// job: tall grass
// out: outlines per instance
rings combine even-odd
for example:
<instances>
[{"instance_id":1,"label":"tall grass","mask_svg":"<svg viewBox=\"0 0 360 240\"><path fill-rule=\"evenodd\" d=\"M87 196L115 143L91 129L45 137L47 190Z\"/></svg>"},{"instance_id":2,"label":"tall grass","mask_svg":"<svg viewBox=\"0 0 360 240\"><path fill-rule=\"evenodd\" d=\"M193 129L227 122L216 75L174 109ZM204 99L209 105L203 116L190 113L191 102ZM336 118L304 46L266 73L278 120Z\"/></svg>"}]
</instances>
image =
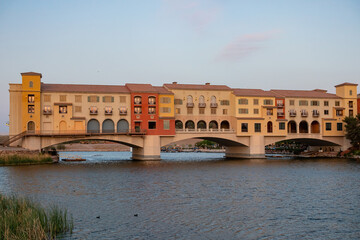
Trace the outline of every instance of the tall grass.
<instances>
[{"instance_id":1,"label":"tall grass","mask_svg":"<svg viewBox=\"0 0 360 240\"><path fill-rule=\"evenodd\" d=\"M0 157L0 165L16 165L27 164L44 163L48 163L52 162L52 159L50 155L46 154L1 154Z\"/></svg>"},{"instance_id":2,"label":"tall grass","mask_svg":"<svg viewBox=\"0 0 360 240\"><path fill-rule=\"evenodd\" d=\"M71 217L69 218L66 211L54 206L49 209L44 209L38 204L34 203L34 202L24 198L18 198L14 196L7 197L0 194L0 239L28 240L36 240L55 239L57 235L61 233L72 232L73 226L73 221Z\"/></svg>"}]
</instances>

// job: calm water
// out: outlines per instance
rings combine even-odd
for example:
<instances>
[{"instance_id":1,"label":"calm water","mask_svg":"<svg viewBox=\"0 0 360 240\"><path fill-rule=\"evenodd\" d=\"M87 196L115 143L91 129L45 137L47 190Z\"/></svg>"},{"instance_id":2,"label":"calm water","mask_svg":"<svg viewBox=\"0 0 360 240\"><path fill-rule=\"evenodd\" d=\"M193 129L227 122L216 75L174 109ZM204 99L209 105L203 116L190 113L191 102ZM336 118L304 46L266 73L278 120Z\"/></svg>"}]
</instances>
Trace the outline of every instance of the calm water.
<instances>
[{"instance_id":1,"label":"calm water","mask_svg":"<svg viewBox=\"0 0 360 240\"><path fill-rule=\"evenodd\" d=\"M62 163L49 165L0 168L0 191L4 193L15 193L33 198L47 205L54 203L65 207L73 214L75 227L73 235L62 237L66 239L360 239L360 162L344 160L250 160L222 161L222 154L197 153L168 153L162 155L163 162L137 162L127 161L131 153L61 153L67 157L73 155L84 156L89 161L80 163Z\"/></svg>"}]
</instances>

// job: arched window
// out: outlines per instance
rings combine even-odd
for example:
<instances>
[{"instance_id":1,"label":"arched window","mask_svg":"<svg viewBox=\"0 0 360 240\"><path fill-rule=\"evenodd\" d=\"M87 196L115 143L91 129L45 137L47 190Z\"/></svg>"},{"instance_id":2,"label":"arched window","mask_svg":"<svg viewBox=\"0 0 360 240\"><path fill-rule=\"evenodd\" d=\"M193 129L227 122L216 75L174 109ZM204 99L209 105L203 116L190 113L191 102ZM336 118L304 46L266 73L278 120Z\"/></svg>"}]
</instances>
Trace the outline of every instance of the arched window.
<instances>
[{"instance_id":1,"label":"arched window","mask_svg":"<svg viewBox=\"0 0 360 240\"><path fill-rule=\"evenodd\" d=\"M114 123L111 119L107 119L103 121L102 126L102 132L105 133L114 133L115 131L114 127Z\"/></svg>"},{"instance_id":2,"label":"arched window","mask_svg":"<svg viewBox=\"0 0 360 240\"><path fill-rule=\"evenodd\" d=\"M27 125L27 130L30 132L34 132L35 130L35 123L33 121L29 121Z\"/></svg>"},{"instance_id":3,"label":"arched window","mask_svg":"<svg viewBox=\"0 0 360 240\"><path fill-rule=\"evenodd\" d=\"M230 125L228 121L225 120L221 122L220 127L222 129L230 129Z\"/></svg>"},{"instance_id":4,"label":"arched window","mask_svg":"<svg viewBox=\"0 0 360 240\"><path fill-rule=\"evenodd\" d=\"M215 120L211 121L210 121L209 125L209 129L218 129L218 125L217 121L213 121Z\"/></svg>"},{"instance_id":5,"label":"arched window","mask_svg":"<svg viewBox=\"0 0 360 240\"><path fill-rule=\"evenodd\" d=\"M268 133L272 133L273 131L273 125L271 121L270 120L267 124L267 131Z\"/></svg>"},{"instance_id":6,"label":"arched window","mask_svg":"<svg viewBox=\"0 0 360 240\"><path fill-rule=\"evenodd\" d=\"M211 96L211 102L212 104L216 103L216 97L215 96Z\"/></svg>"},{"instance_id":7,"label":"arched window","mask_svg":"<svg viewBox=\"0 0 360 240\"><path fill-rule=\"evenodd\" d=\"M33 88L33 81L29 81L29 88Z\"/></svg>"},{"instance_id":8,"label":"arched window","mask_svg":"<svg viewBox=\"0 0 360 240\"><path fill-rule=\"evenodd\" d=\"M141 96L135 96L134 99L134 104L141 104L142 103L142 99Z\"/></svg>"},{"instance_id":9,"label":"arched window","mask_svg":"<svg viewBox=\"0 0 360 240\"><path fill-rule=\"evenodd\" d=\"M175 123L175 128L178 130L182 130L183 128L183 122L179 120L176 120Z\"/></svg>"},{"instance_id":10,"label":"arched window","mask_svg":"<svg viewBox=\"0 0 360 240\"><path fill-rule=\"evenodd\" d=\"M289 121L288 124L288 133L297 133L297 125L295 121Z\"/></svg>"},{"instance_id":11,"label":"arched window","mask_svg":"<svg viewBox=\"0 0 360 240\"><path fill-rule=\"evenodd\" d=\"M156 98L154 96L150 96L148 99L148 104L151 105L155 105L156 103Z\"/></svg>"},{"instance_id":12,"label":"arched window","mask_svg":"<svg viewBox=\"0 0 360 240\"><path fill-rule=\"evenodd\" d=\"M206 122L202 120L200 120L197 124L197 129L199 129L206 130Z\"/></svg>"},{"instance_id":13,"label":"arched window","mask_svg":"<svg viewBox=\"0 0 360 240\"><path fill-rule=\"evenodd\" d=\"M205 99L203 95L202 94L199 98L199 103L205 103Z\"/></svg>"},{"instance_id":14,"label":"arched window","mask_svg":"<svg viewBox=\"0 0 360 240\"><path fill-rule=\"evenodd\" d=\"M118 121L117 126L117 132L120 133L127 133L129 129L129 124L127 120L123 119L122 119Z\"/></svg>"},{"instance_id":15,"label":"arched window","mask_svg":"<svg viewBox=\"0 0 360 240\"><path fill-rule=\"evenodd\" d=\"M100 133L100 126L99 121L95 119L92 119L88 121L87 128L87 132L90 133Z\"/></svg>"},{"instance_id":16,"label":"arched window","mask_svg":"<svg viewBox=\"0 0 360 240\"><path fill-rule=\"evenodd\" d=\"M320 133L320 125L318 121L313 121L311 124L311 133Z\"/></svg>"},{"instance_id":17,"label":"arched window","mask_svg":"<svg viewBox=\"0 0 360 240\"><path fill-rule=\"evenodd\" d=\"M188 95L187 98L187 103L193 103L193 97L190 95Z\"/></svg>"},{"instance_id":18,"label":"arched window","mask_svg":"<svg viewBox=\"0 0 360 240\"><path fill-rule=\"evenodd\" d=\"M305 121L301 121L299 125L299 133L308 133L308 123Z\"/></svg>"},{"instance_id":19,"label":"arched window","mask_svg":"<svg viewBox=\"0 0 360 240\"><path fill-rule=\"evenodd\" d=\"M188 120L185 125L185 128L188 129L195 129L195 125L193 121L192 120Z\"/></svg>"}]
</instances>

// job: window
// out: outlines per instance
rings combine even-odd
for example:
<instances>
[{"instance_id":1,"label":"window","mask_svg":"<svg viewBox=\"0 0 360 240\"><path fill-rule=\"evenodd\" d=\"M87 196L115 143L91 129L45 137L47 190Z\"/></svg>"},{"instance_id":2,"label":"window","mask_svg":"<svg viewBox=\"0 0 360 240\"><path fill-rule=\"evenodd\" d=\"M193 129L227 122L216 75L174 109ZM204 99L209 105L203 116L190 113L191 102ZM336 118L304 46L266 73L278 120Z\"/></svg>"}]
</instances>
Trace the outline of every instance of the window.
<instances>
[{"instance_id":1,"label":"window","mask_svg":"<svg viewBox=\"0 0 360 240\"><path fill-rule=\"evenodd\" d=\"M329 115L329 110L324 110L324 115Z\"/></svg>"},{"instance_id":2,"label":"window","mask_svg":"<svg viewBox=\"0 0 360 240\"><path fill-rule=\"evenodd\" d=\"M223 109L223 115L227 115L228 113L228 109Z\"/></svg>"},{"instance_id":3,"label":"window","mask_svg":"<svg viewBox=\"0 0 360 240\"><path fill-rule=\"evenodd\" d=\"M205 108L199 108L199 114L205 114Z\"/></svg>"},{"instance_id":4,"label":"window","mask_svg":"<svg viewBox=\"0 0 360 240\"><path fill-rule=\"evenodd\" d=\"M279 129L281 130L285 130L285 123L284 122L280 122L279 125Z\"/></svg>"},{"instance_id":5,"label":"window","mask_svg":"<svg viewBox=\"0 0 360 240\"><path fill-rule=\"evenodd\" d=\"M175 105L182 105L183 103L182 99L175 99L174 102Z\"/></svg>"},{"instance_id":6,"label":"window","mask_svg":"<svg viewBox=\"0 0 360 240\"><path fill-rule=\"evenodd\" d=\"M283 101L284 100L276 100L276 105L279 107L283 107L284 106Z\"/></svg>"},{"instance_id":7,"label":"window","mask_svg":"<svg viewBox=\"0 0 360 240\"><path fill-rule=\"evenodd\" d=\"M88 102L99 102L99 96L98 96L92 95L94 96L88 96Z\"/></svg>"},{"instance_id":8,"label":"window","mask_svg":"<svg viewBox=\"0 0 360 240\"><path fill-rule=\"evenodd\" d=\"M343 116L343 110L336 110L336 116Z\"/></svg>"},{"instance_id":9,"label":"window","mask_svg":"<svg viewBox=\"0 0 360 240\"><path fill-rule=\"evenodd\" d=\"M295 105L295 100L290 100L290 105L293 105L291 106Z\"/></svg>"},{"instance_id":10,"label":"window","mask_svg":"<svg viewBox=\"0 0 360 240\"><path fill-rule=\"evenodd\" d=\"M299 106L308 106L308 101L306 100L299 100Z\"/></svg>"},{"instance_id":11,"label":"window","mask_svg":"<svg viewBox=\"0 0 360 240\"><path fill-rule=\"evenodd\" d=\"M134 113L137 114L141 114L142 112L142 108L140 107L134 107Z\"/></svg>"},{"instance_id":12,"label":"window","mask_svg":"<svg viewBox=\"0 0 360 240\"><path fill-rule=\"evenodd\" d=\"M33 81L30 81L29 84L29 88L33 88Z\"/></svg>"},{"instance_id":13,"label":"window","mask_svg":"<svg viewBox=\"0 0 360 240\"><path fill-rule=\"evenodd\" d=\"M120 103L126 103L126 96L121 96L119 97Z\"/></svg>"},{"instance_id":14,"label":"window","mask_svg":"<svg viewBox=\"0 0 360 240\"><path fill-rule=\"evenodd\" d=\"M51 100L51 95L44 95L44 102L50 102Z\"/></svg>"},{"instance_id":15,"label":"window","mask_svg":"<svg viewBox=\"0 0 360 240\"><path fill-rule=\"evenodd\" d=\"M329 106L329 101L324 101L324 106Z\"/></svg>"},{"instance_id":16,"label":"window","mask_svg":"<svg viewBox=\"0 0 360 240\"><path fill-rule=\"evenodd\" d=\"M28 103L34 103L35 101L35 96L33 95L28 95Z\"/></svg>"},{"instance_id":17,"label":"window","mask_svg":"<svg viewBox=\"0 0 360 240\"><path fill-rule=\"evenodd\" d=\"M226 105L226 106L230 105L230 104L229 100L221 100L220 103L222 105Z\"/></svg>"},{"instance_id":18,"label":"window","mask_svg":"<svg viewBox=\"0 0 360 240\"><path fill-rule=\"evenodd\" d=\"M239 114L248 114L248 109L244 108L239 108L238 111Z\"/></svg>"},{"instance_id":19,"label":"window","mask_svg":"<svg viewBox=\"0 0 360 240\"><path fill-rule=\"evenodd\" d=\"M75 112L82 112L82 107L80 106L75 106Z\"/></svg>"},{"instance_id":20,"label":"window","mask_svg":"<svg viewBox=\"0 0 360 240\"><path fill-rule=\"evenodd\" d=\"M255 114L259 114L259 109L253 109L253 113Z\"/></svg>"},{"instance_id":21,"label":"window","mask_svg":"<svg viewBox=\"0 0 360 240\"><path fill-rule=\"evenodd\" d=\"M155 114L156 112L156 108L154 107L148 107L148 113L151 114Z\"/></svg>"},{"instance_id":22,"label":"window","mask_svg":"<svg viewBox=\"0 0 360 240\"><path fill-rule=\"evenodd\" d=\"M341 123L337 123L337 131L342 131L343 129L343 124Z\"/></svg>"},{"instance_id":23,"label":"window","mask_svg":"<svg viewBox=\"0 0 360 240\"><path fill-rule=\"evenodd\" d=\"M241 131L244 132L248 132L248 123L242 123L241 126Z\"/></svg>"},{"instance_id":24,"label":"window","mask_svg":"<svg viewBox=\"0 0 360 240\"><path fill-rule=\"evenodd\" d=\"M319 106L320 105L319 101L312 100L311 102L311 106Z\"/></svg>"},{"instance_id":25,"label":"window","mask_svg":"<svg viewBox=\"0 0 360 240\"><path fill-rule=\"evenodd\" d=\"M180 114L181 113L181 109L180 108L176 108L175 111L176 114Z\"/></svg>"},{"instance_id":26,"label":"window","mask_svg":"<svg viewBox=\"0 0 360 240\"><path fill-rule=\"evenodd\" d=\"M340 101L335 101L335 106L340 106Z\"/></svg>"},{"instance_id":27,"label":"window","mask_svg":"<svg viewBox=\"0 0 360 240\"><path fill-rule=\"evenodd\" d=\"M98 108L94 106L91 106L90 109L90 114L98 114Z\"/></svg>"},{"instance_id":28,"label":"window","mask_svg":"<svg viewBox=\"0 0 360 240\"><path fill-rule=\"evenodd\" d=\"M261 123L256 123L254 124L255 132L261 132Z\"/></svg>"},{"instance_id":29,"label":"window","mask_svg":"<svg viewBox=\"0 0 360 240\"><path fill-rule=\"evenodd\" d=\"M243 99L239 99L238 102L239 105L247 105L248 103L248 99L242 98Z\"/></svg>"},{"instance_id":30,"label":"window","mask_svg":"<svg viewBox=\"0 0 360 240\"><path fill-rule=\"evenodd\" d=\"M49 106L44 106L44 113L46 114L47 113L51 113L51 107Z\"/></svg>"},{"instance_id":31,"label":"window","mask_svg":"<svg viewBox=\"0 0 360 240\"><path fill-rule=\"evenodd\" d=\"M148 129L156 129L156 122L150 121L148 123Z\"/></svg>"},{"instance_id":32,"label":"window","mask_svg":"<svg viewBox=\"0 0 360 240\"><path fill-rule=\"evenodd\" d=\"M353 117L354 115L353 110L349 110L349 116Z\"/></svg>"},{"instance_id":33,"label":"window","mask_svg":"<svg viewBox=\"0 0 360 240\"><path fill-rule=\"evenodd\" d=\"M187 108L187 114L193 114L193 108Z\"/></svg>"},{"instance_id":34,"label":"window","mask_svg":"<svg viewBox=\"0 0 360 240\"><path fill-rule=\"evenodd\" d=\"M67 113L67 106L59 106L59 113L63 114Z\"/></svg>"},{"instance_id":35,"label":"window","mask_svg":"<svg viewBox=\"0 0 360 240\"><path fill-rule=\"evenodd\" d=\"M113 112L113 108L110 106L106 106L105 109L105 114L112 114Z\"/></svg>"},{"instance_id":36,"label":"window","mask_svg":"<svg viewBox=\"0 0 360 240\"><path fill-rule=\"evenodd\" d=\"M164 120L163 122L163 126L164 130L169 130L170 128L170 120Z\"/></svg>"},{"instance_id":37,"label":"window","mask_svg":"<svg viewBox=\"0 0 360 240\"><path fill-rule=\"evenodd\" d=\"M75 95L75 102L81 103L82 101L82 96L80 95Z\"/></svg>"},{"instance_id":38,"label":"window","mask_svg":"<svg viewBox=\"0 0 360 240\"><path fill-rule=\"evenodd\" d=\"M273 115L273 109L271 109L267 108L267 115Z\"/></svg>"},{"instance_id":39,"label":"window","mask_svg":"<svg viewBox=\"0 0 360 240\"><path fill-rule=\"evenodd\" d=\"M259 105L259 99L253 99L253 105Z\"/></svg>"},{"instance_id":40,"label":"window","mask_svg":"<svg viewBox=\"0 0 360 240\"><path fill-rule=\"evenodd\" d=\"M151 105L155 105L156 103L156 98L152 96L148 98L148 104Z\"/></svg>"},{"instance_id":41,"label":"window","mask_svg":"<svg viewBox=\"0 0 360 240\"><path fill-rule=\"evenodd\" d=\"M349 95L352 96L352 90L349 90Z\"/></svg>"},{"instance_id":42,"label":"window","mask_svg":"<svg viewBox=\"0 0 360 240\"><path fill-rule=\"evenodd\" d=\"M349 103L349 108L353 108L353 101L349 101L349 102L348 105Z\"/></svg>"},{"instance_id":43,"label":"window","mask_svg":"<svg viewBox=\"0 0 360 240\"><path fill-rule=\"evenodd\" d=\"M35 113L35 106L33 105L28 105L28 113Z\"/></svg>"},{"instance_id":44,"label":"window","mask_svg":"<svg viewBox=\"0 0 360 240\"><path fill-rule=\"evenodd\" d=\"M161 113L170 113L171 112L171 108L167 107L161 107L160 110Z\"/></svg>"},{"instance_id":45,"label":"window","mask_svg":"<svg viewBox=\"0 0 360 240\"><path fill-rule=\"evenodd\" d=\"M127 113L127 108L125 107L120 107L119 110L119 114L122 115L126 115Z\"/></svg>"},{"instance_id":46,"label":"window","mask_svg":"<svg viewBox=\"0 0 360 240\"><path fill-rule=\"evenodd\" d=\"M59 98L60 98L60 102L66 102L67 96L65 95L60 95Z\"/></svg>"},{"instance_id":47,"label":"window","mask_svg":"<svg viewBox=\"0 0 360 240\"><path fill-rule=\"evenodd\" d=\"M217 111L216 110L218 109L214 108L211 108L211 114L215 115Z\"/></svg>"},{"instance_id":48,"label":"window","mask_svg":"<svg viewBox=\"0 0 360 240\"><path fill-rule=\"evenodd\" d=\"M279 108L278 110L277 108L277 116L282 117L280 116L284 116L284 109L283 108Z\"/></svg>"},{"instance_id":49,"label":"window","mask_svg":"<svg viewBox=\"0 0 360 240\"><path fill-rule=\"evenodd\" d=\"M134 104L141 104L142 102L142 98L139 96L135 96L134 99Z\"/></svg>"},{"instance_id":50,"label":"window","mask_svg":"<svg viewBox=\"0 0 360 240\"><path fill-rule=\"evenodd\" d=\"M110 96L103 96L103 102L109 103L110 102L114 102L114 97Z\"/></svg>"},{"instance_id":51,"label":"window","mask_svg":"<svg viewBox=\"0 0 360 240\"><path fill-rule=\"evenodd\" d=\"M161 97L160 100L160 102L166 104L171 103L171 98L169 97Z\"/></svg>"},{"instance_id":52,"label":"window","mask_svg":"<svg viewBox=\"0 0 360 240\"><path fill-rule=\"evenodd\" d=\"M264 105L273 105L273 100L269 99L265 99L264 101Z\"/></svg>"},{"instance_id":53,"label":"window","mask_svg":"<svg viewBox=\"0 0 360 240\"><path fill-rule=\"evenodd\" d=\"M331 131L331 123L326 123L326 131Z\"/></svg>"}]
</instances>

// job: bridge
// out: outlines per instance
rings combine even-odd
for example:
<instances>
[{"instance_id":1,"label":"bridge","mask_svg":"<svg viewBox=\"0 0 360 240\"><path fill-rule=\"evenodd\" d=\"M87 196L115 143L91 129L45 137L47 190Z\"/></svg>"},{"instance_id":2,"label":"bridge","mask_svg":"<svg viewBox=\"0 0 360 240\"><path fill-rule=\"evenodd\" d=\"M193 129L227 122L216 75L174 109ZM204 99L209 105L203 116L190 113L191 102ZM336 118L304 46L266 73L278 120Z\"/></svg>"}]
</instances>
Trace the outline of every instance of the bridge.
<instances>
[{"instance_id":1,"label":"bridge","mask_svg":"<svg viewBox=\"0 0 360 240\"><path fill-rule=\"evenodd\" d=\"M189 139L200 139L209 140L220 144L226 148L225 158L265 158L265 146L267 145L286 140L291 140L301 143L305 143L312 147L323 146L332 146L338 149L347 149L350 145L349 141L343 136L323 136L322 134L306 133L290 133L282 135L237 135L236 131L232 129L207 129L187 129L185 130L177 130L175 135L157 136L159 135L147 135L145 131L104 132L70 131L25 131L17 135L10 138L2 144L5 146L11 145L17 145L30 150L39 150L60 144L83 140L102 140L114 142L132 147L132 159L137 160L160 160L160 151L161 147L181 141Z\"/></svg>"}]
</instances>

